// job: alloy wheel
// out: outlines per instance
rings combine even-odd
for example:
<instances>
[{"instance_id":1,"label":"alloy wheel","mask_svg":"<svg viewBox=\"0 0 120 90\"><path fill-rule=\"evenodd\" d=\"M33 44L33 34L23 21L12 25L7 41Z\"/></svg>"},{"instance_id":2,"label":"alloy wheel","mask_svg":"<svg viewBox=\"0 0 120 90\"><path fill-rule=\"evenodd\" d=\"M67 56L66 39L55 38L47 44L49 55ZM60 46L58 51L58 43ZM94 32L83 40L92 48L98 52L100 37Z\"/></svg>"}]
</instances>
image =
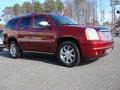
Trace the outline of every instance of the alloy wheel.
<instances>
[{"instance_id":1,"label":"alloy wheel","mask_svg":"<svg viewBox=\"0 0 120 90\"><path fill-rule=\"evenodd\" d=\"M73 63L76 57L76 56L74 48L68 45L66 45L62 47L60 51L60 57L63 62L69 64Z\"/></svg>"}]
</instances>

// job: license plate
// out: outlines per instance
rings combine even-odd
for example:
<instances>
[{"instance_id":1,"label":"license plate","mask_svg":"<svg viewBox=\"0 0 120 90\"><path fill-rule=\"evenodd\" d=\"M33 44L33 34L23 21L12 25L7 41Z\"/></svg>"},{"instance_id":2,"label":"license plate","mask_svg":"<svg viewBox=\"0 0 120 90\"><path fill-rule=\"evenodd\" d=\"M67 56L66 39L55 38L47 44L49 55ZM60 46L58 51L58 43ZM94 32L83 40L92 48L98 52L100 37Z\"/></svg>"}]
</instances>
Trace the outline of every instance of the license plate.
<instances>
[{"instance_id":1,"label":"license plate","mask_svg":"<svg viewBox=\"0 0 120 90\"><path fill-rule=\"evenodd\" d=\"M1 37L0 40L0 44L3 44L3 41Z\"/></svg>"},{"instance_id":2,"label":"license plate","mask_svg":"<svg viewBox=\"0 0 120 90\"><path fill-rule=\"evenodd\" d=\"M107 54L111 52L112 50L112 48L108 48L110 49L106 49L105 52Z\"/></svg>"}]
</instances>

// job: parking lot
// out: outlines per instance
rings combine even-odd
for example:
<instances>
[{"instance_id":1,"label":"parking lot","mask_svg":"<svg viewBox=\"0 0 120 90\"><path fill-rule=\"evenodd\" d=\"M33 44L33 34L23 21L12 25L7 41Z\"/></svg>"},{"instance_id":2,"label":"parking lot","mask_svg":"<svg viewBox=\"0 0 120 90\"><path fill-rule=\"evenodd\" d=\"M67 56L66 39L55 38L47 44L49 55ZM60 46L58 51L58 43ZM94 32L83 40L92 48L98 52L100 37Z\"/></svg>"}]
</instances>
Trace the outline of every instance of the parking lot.
<instances>
[{"instance_id":1,"label":"parking lot","mask_svg":"<svg viewBox=\"0 0 120 90\"><path fill-rule=\"evenodd\" d=\"M100 59L96 61L91 61L84 63L81 65L76 67L70 68L64 67L59 65L55 60L55 59L54 55L37 54L33 53L25 53L25 55L20 59L11 59L8 52L7 51L1 52L0 53L0 90L120 90L120 37L116 37L114 38L115 42L115 47L111 54Z\"/></svg>"}]
</instances>

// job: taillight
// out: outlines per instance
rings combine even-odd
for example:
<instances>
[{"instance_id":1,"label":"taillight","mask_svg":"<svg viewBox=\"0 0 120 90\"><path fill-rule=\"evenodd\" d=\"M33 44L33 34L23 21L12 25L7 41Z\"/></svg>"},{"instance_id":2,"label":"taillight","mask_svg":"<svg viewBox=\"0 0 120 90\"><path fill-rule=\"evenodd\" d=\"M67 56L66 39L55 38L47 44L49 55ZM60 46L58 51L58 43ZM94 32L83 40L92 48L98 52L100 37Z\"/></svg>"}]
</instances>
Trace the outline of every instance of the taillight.
<instances>
[{"instance_id":1,"label":"taillight","mask_svg":"<svg viewBox=\"0 0 120 90\"><path fill-rule=\"evenodd\" d=\"M94 28L87 28L86 31L86 36L87 40L100 40L99 36L97 32Z\"/></svg>"}]
</instances>

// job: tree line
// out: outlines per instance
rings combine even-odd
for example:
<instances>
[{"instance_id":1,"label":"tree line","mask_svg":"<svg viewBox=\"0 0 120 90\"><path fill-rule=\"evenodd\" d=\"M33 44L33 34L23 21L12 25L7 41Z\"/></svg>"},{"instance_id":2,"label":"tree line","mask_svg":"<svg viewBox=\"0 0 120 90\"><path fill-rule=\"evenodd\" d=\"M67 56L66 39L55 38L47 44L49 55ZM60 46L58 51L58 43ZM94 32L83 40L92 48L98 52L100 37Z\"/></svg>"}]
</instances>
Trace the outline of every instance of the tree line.
<instances>
[{"instance_id":1,"label":"tree line","mask_svg":"<svg viewBox=\"0 0 120 90\"><path fill-rule=\"evenodd\" d=\"M98 23L97 16L97 1L99 0L65 0L65 9L66 15L67 15L73 18L78 22L82 24L91 24L92 23L93 24Z\"/></svg>"},{"instance_id":2,"label":"tree line","mask_svg":"<svg viewBox=\"0 0 120 90\"><path fill-rule=\"evenodd\" d=\"M40 1L36 0L33 2L29 2L29 1L21 3L23 4L21 5L17 3L12 6L5 7L5 9L1 12L3 13L2 18L3 16L4 21L7 21L12 18L16 16L26 15L32 13L41 13L48 12L46 13L57 11L55 12L59 12L63 10L64 8L64 3L60 0L47 0L43 3L41 5Z\"/></svg>"},{"instance_id":3,"label":"tree line","mask_svg":"<svg viewBox=\"0 0 120 90\"><path fill-rule=\"evenodd\" d=\"M40 1L35 0L32 4L32 2L24 2L22 5L18 4L12 5L14 6L6 7L3 11L3 17L5 21L7 21L11 18L16 17L14 16L19 16L24 15L35 12L40 13L48 12L46 13L53 12L63 12L65 16L66 15L69 16L76 20L78 23L83 24L88 24L93 23L91 24L98 23L97 14L97 1L99 0L62 0L64 1L58 0L45 0L45 2L41 4Z\"/></svg>"}]
</instances>

